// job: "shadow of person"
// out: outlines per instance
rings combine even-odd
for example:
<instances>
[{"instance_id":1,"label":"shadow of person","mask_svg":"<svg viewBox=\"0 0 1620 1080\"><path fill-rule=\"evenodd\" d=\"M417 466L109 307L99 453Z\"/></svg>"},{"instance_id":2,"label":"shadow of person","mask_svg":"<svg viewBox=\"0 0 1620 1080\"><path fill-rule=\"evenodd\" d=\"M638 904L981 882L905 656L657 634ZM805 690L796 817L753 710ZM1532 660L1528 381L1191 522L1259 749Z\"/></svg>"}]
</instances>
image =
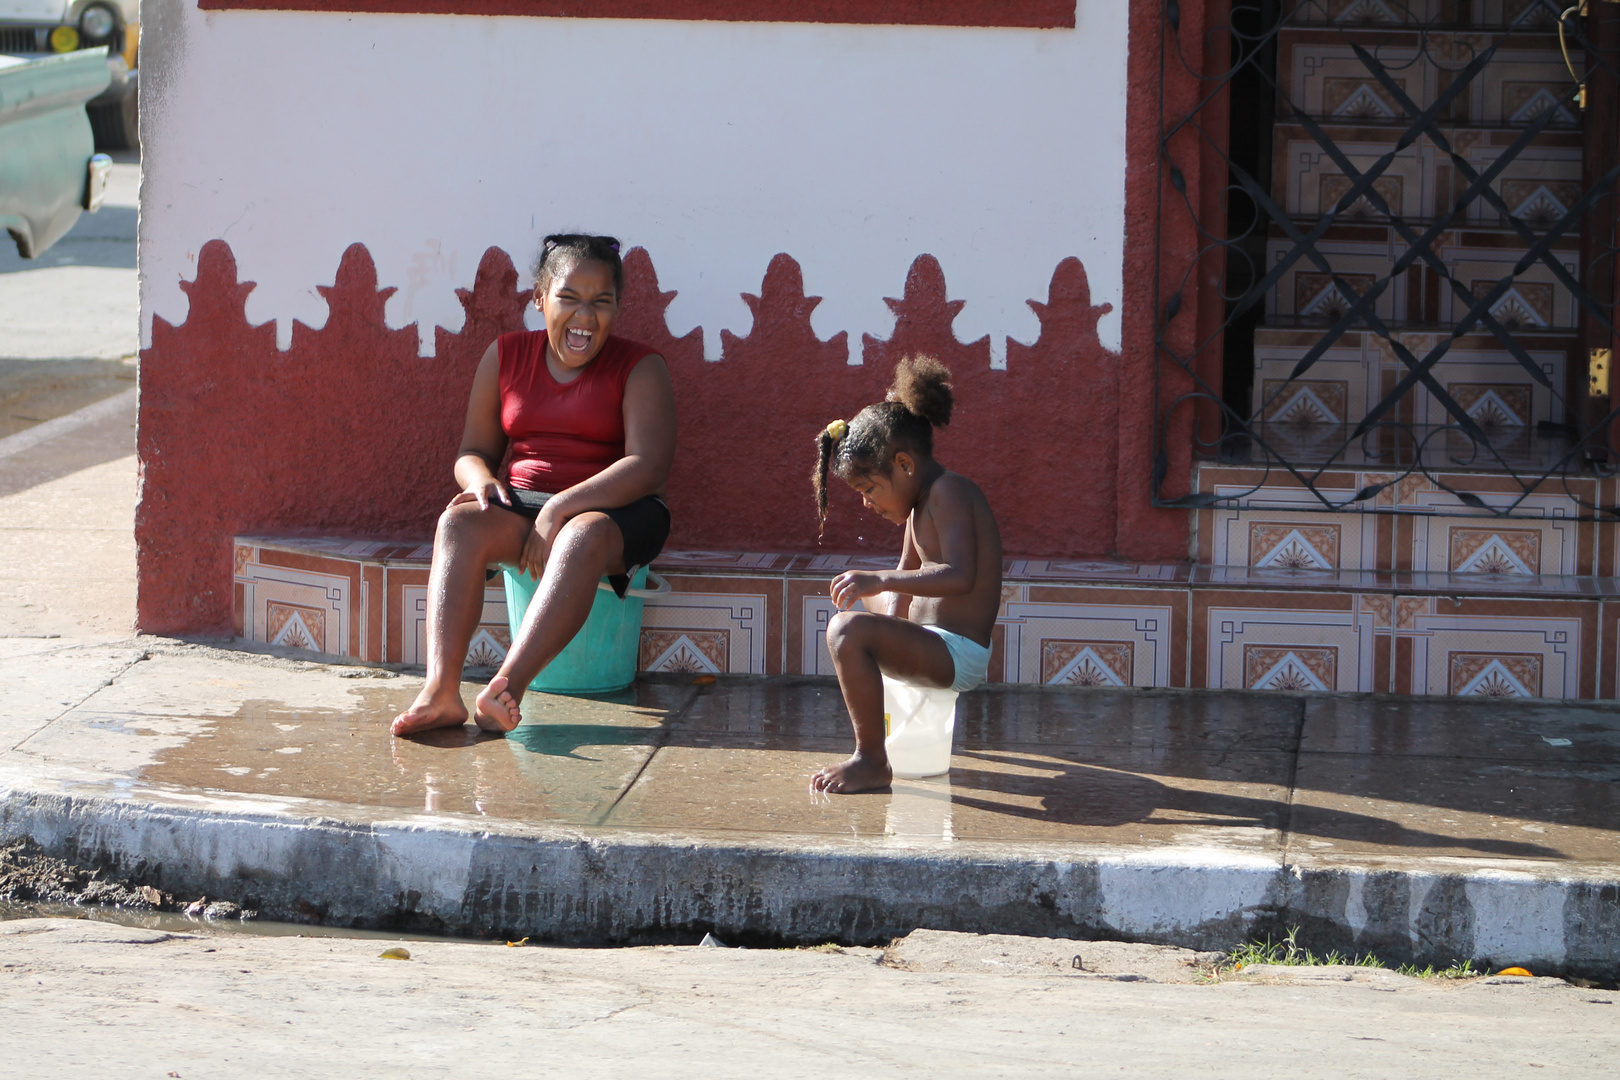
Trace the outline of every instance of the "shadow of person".
<instances>
[{"instance_id":1,"label":"shadow of person","mask_svg":"<svg viewBox=\"0 0 1620 1080\"><path fill-rule=\"evenodd\" d=\"M423 746L441 749L464 749L503 737L500 733L490 732L471 724L464 724L459 726L433 729L399 737L404 740Z\"/></svg>"},{"instance_id":2,"label":"shadow of person","mask_svg":"<svg viewBox=\"0 0 1620 1080\"><path fill-rule=\"evenodd\" d=\"M953 803L993 813L1052 823L1099 828L1134 824L1290 829L1291 823L1283 777L1241 774L1205 780L1235 784L1273 783L1284 798L1263 798L1200 787L1176 787L1128 770L1008 751L958 751L957 758L976 758L989 764L1020 768L1028 772L954 768L951 777ZM1544 845L1486 837L1468 837L1427 832L1375 815L1315 806L1310 807L1308 835L1395 847L1462 848L1484 854L1522 858L1561 859L1564 854ZM1039 801L1037 806L996 801L994 794L1016 795Z\"/></svg>"}]
</instances>

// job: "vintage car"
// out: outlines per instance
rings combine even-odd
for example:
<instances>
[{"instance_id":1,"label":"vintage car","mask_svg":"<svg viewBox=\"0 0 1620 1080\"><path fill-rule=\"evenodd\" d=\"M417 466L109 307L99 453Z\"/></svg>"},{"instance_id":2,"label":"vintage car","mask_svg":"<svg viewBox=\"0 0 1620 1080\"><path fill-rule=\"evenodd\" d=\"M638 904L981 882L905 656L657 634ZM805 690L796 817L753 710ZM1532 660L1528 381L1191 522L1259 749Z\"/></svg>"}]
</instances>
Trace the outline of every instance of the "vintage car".
<instances>
[{"instance_id":1,"label":"vintage car","mask_svg":"<svg viewBox=\"0 0 1620 1080\"><path fill-rule=\"evenodd\" d=\"M86 105L98 147L106 149L134 148L138 140L138 80L139 0L0 0L0 55L30 58L105 46L109 81L104 91Z\"/></svg>"},{"instance_id":2,"label":"vintage car","mask_svg":"<svg viewBox=\"0 0 1620 1080\"><path fill-rule=\"evenodd\" d=\"M96 211L104 197L112 160L96 152L85 104L105 91L110 78L103 47L34 59L0 56L0 228L10 233L22 258L35 258L70 229L84 210Z\"/></svg>"}]
</instances>

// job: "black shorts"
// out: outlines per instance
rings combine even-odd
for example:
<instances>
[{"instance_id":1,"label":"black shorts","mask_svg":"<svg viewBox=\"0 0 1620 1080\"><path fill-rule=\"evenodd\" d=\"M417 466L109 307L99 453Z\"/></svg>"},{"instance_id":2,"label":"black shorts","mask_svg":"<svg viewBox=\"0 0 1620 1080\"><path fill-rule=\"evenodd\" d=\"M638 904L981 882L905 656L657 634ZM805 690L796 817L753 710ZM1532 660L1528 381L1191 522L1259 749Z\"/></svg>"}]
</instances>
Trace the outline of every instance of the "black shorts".
<instances>
[{"instance_id":1,"label":"black shorts","mask_svg":"<svg viewBox=\"0 0 1620 1080\"><path fill-rule=\"evenodd\" d=\"M600 510L619 527L623 541L623 556L626 572L607 576L617 596L623 599L632 577L641 567L649 565L661 551L668 537L671 523L670 512L662 499L655 496L646 496L622 507ZM551 494L515 488L510 488L515 505L509 506L496 499L490 503L523 516L534 521Z\"/></svg>"}]
</instances>

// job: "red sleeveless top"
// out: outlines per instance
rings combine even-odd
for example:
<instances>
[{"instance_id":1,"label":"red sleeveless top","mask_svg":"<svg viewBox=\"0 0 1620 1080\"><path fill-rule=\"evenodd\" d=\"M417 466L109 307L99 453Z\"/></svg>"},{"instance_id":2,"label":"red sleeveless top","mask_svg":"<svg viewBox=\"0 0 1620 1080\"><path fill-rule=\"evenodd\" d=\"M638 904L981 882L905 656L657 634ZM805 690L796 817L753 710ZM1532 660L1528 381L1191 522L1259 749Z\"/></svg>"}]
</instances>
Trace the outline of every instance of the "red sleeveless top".
<instances>
[{"instance_id":1,"label":"red sleeveless top","mask_svg":"<svg viewBox=\"0 0 1620 1080\"><path fill-rule=\"evenodd\" d=\"M572 382L560 383L552 376L545 359L547 336L542 330L507 333L498 339L501 424L511 446L507 480L516 488L556 494L592 477L625 455L623 400L628 377L638 361L656 352L654 348L612 335Z\"/></svg>"}]
</instances>

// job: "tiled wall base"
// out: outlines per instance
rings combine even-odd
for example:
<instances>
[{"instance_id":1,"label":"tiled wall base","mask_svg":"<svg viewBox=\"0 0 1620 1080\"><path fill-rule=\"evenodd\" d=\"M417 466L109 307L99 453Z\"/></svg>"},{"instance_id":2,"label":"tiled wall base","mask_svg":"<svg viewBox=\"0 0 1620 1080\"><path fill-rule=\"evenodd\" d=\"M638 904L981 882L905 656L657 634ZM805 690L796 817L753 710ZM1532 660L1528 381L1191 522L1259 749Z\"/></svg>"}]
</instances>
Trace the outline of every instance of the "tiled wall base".
<instances>
[{"instance_id":1,"label":"tiled wall base","mask_svg":"<svg viewBox=\"0 0 1620 1080\"><path fill-rule=\"evenodd\" d=\"M1101 561L1008 559L989 671L996 681L1077 685L1358 691L1565 698L1615 697L1620 655L1620 583L1607 577L1247 566L1136 565ZM844 568L891 563L857 556L666 552L654 566L672 588L645 608L638 663L644 671L757 674L833 674L824 634L833 608L826 591L828 579ZM236 623L243 638L365 660L417 664L424 660L429 546L352 540L241 537L236 545ZM490 584L472 658L476 664L497 665L509 644L504 595L498 578Z\"/></svg>"}]
</instances>

